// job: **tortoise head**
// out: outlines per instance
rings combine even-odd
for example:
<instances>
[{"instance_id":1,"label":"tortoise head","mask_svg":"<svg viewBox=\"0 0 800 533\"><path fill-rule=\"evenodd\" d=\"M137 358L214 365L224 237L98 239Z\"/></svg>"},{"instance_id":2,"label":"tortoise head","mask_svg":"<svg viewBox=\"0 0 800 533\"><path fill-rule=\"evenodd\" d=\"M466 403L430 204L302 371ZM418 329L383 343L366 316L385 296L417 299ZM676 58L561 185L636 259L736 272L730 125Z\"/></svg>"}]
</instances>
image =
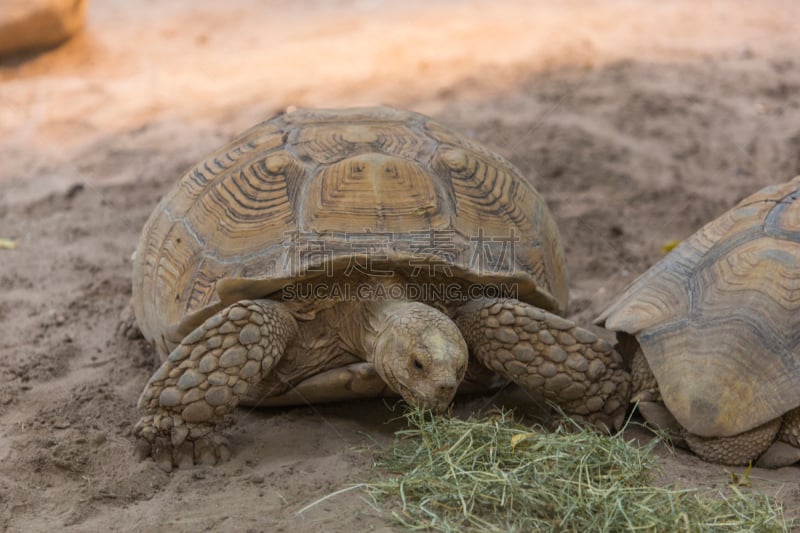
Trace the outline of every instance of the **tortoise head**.
<instances>
[{"instance_id":1,"label":"tortoise head","mask_svg":"<svg viewBox=\"0 0 800 533\"><path fill-rule=\"evenodd\" d=\"M393 391L401 395L409 404L439 412L445 411L450 404L465 374L468 361L468 347L456 325L445 315L432 307L416 302L399 302L390 307L375 342L372 360L378 373Z\"/></svg>"}]
</instances>

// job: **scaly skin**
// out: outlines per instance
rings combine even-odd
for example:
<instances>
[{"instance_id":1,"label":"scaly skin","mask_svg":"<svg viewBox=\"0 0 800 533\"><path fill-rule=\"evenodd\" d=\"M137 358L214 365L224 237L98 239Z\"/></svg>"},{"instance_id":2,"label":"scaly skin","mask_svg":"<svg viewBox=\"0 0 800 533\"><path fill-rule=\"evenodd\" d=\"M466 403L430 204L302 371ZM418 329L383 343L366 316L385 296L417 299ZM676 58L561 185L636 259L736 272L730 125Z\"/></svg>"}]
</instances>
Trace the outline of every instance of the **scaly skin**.
<instances>
[{"instance_id":1,"label":"scaly skin","mask_svg":"<svg viewBox=\"0 0 800 533\"><path fill-rule=\"evenodd\" d=\"M514 299L478 299L461 307L456 311L455 319L473 354L482 364L556 403L569 415L608 430L618 429L623 422L630 391L630 376L624 368L622 359L607 342L597 338L593 333L578 327L571 321Z\"/></svg>"},{"instance_id":2,"label":"scaly skin","mask_svg":"<svg viewBox=\"0 0 800 533\"><path fill-rule=\"evenodd\" d=\"M235 407L251 385L263 379L281 358L287 345L297 333L297 325L294 318L280 303L269 300L242 300L214 315L185 337L151 378L140 397L138 406L148 412L136 425L137 447L141 458L151 456L163 469L170 471L172 467L195 463L211 464L228 459L229 451L225 439L214 433L215 426Z\"/></svg>"},{"instance_id":3,"label":"scaly skin","mask_svg":"<svg viewBox=\"0 0 800 533\"><path fill-rule=\"evenodd\" d=\"M759 461L759 466L774 467L786 466L800 460L800 407L779 417L747 431L734 435L723 437L702 437L688 432L674 420L675 427L664 427L663 417L644 416L648 421L658 428L668 430L676 440L676 444L687 447L698 456L704 460L715 463L734 466L742 466ZM643 401L649 403L649 410L642 410L643 414L651 412L658 413L658 406L668 413L666 406L662 403L656 380L641 349L637 349L632 359L634 373L632 401Z\"/></svg>"}]
</instances>

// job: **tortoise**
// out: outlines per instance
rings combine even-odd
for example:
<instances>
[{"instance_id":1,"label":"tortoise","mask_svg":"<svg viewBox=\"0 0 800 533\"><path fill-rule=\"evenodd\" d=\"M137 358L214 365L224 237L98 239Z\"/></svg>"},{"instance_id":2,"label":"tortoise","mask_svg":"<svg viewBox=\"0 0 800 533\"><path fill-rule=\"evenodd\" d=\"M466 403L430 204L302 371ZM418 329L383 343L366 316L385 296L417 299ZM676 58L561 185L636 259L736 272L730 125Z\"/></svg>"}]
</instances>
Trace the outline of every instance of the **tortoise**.
<instances>
[{"instance_id":1,"label":"tortoise","mask_svg":"<svg viewBox=\"0 0 800 533\"><path fill-rule=\"evenodd\" d=\"M617 333L622 356L631 364L633 397L646 421L674 433L680 442L707 461L731 465L783 466L800 460L800 175L788 183L766 187L741 201L737 206L700 229L632 283L602 313L595 322Z\"/></svg>"},{"instance_id":2,"label":"tortoise","mask_svg":"<svg viewBox=\"0 0 800 533\"><path fill-rule=\"evenodd\" d=\"M297 109L258 124L190 169L161 201L145 224L133 261L133 309L139 327L163 362L145 386L138 405L147 412L134 428L141 457L151 456L165 469L194 463L213 463L229 458L229 446L214 428L237 404L272 406L398 395L411 405L444 411L458 392L488 391L511 380L554 402L579 420L611 430L619 427L628 404L630 376L611 344L561 316L567 307L567 281L564 255L557 227L542 197L511 163L485 147L420 114L386 107L340 109Z\"/></svg>"}]
</instances>

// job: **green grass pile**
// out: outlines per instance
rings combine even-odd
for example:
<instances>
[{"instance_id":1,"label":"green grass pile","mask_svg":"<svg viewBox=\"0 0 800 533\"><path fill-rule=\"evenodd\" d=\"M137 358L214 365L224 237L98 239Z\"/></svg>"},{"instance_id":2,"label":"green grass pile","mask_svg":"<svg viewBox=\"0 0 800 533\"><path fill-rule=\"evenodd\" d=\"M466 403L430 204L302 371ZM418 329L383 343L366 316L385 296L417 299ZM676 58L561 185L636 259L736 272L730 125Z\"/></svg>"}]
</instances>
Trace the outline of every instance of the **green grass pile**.
<instances>
[{"instance_id":1,"label":"green grass pile","mask_svg":"<svg viewBox=\"0 0 800 533\"><path fill-rule=\"evenodd\" d=\"M732 485L717 489L682 489L654 486L653 481L659 472L658 461L651 451L657 442L642 447L618 437L609 437L590 430L547 432L515 423L509 413L503 412L494 417L464 420L413 410L405 414L410 428L398 432L395 444L378 458L376 473L379 479L361 485L404 528L412 530L465 531L759 531L788 531L789 527L781 507L762 494L748 488Z\"/></svg>"}]
</instances>

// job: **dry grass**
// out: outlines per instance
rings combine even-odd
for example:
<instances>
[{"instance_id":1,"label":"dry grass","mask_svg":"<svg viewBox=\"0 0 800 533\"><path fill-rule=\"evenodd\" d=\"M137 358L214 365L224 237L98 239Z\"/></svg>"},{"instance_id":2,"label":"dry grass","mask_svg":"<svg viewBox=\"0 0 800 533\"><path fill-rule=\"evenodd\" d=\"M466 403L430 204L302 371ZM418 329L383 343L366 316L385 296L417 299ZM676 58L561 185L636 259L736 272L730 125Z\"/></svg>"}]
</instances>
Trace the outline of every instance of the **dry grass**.
<instances>
[{"instance_id":1,"label":"dry grass","mask_svg":"<svg viewBox=\"0 0 800 533\"><path fill-rule=\"evenodd\" d=\"M683 489L655 486L653 480L659 472L658 460L651 452L657 441L643 448L620 437L608 437L592 431L561 430L551 433L515 423L508 411L491 418L462 420L414 410L405 414L410 428L398 432L394 446L382 453L377 462L378 479L361 485L384 508L393 508L392 517L408 530L479 531L788 531L791 526L785 519L781 506L756 491L732 485L716 490Z\"/></svg>"}]
</instances>

